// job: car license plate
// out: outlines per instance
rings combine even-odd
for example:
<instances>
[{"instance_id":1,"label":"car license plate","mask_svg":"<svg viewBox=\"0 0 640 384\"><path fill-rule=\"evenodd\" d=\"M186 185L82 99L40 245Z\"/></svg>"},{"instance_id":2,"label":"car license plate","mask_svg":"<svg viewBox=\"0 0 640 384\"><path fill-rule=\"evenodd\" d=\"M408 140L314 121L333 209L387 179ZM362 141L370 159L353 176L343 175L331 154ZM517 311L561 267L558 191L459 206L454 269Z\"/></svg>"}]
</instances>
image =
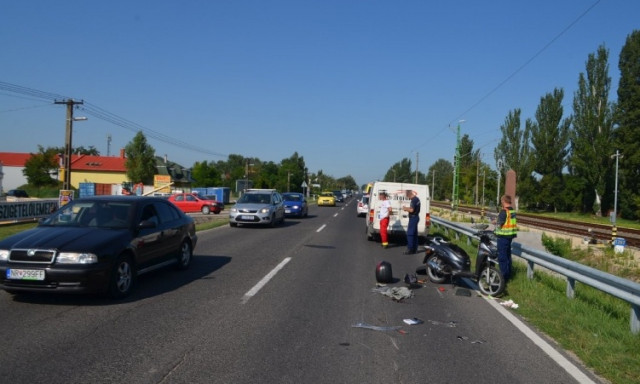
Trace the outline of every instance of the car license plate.
<instances>
[{"instance_id":1,"label":"car license plate","mask_svg":"<svg viewBox=\"0 0 640 384\"><path fill-rule=\"evenodd\" d=\"M241 218L243 220L253 220L253 216L249 215L242 215Z\"/></svg>"},{"instance_id":2,"label":"car license plate","mask_svg":"<svg viewBox=\"0 0 640 384\"><path fill-rule=\"evenodd\" d=\"M286 213L291 213L291 210L290 209L286 209L285 212Z\"/></svg>"},{"instance_id":3,"label":"car license plate","mask_svg":"<svg viewBox=\"0 0 640 384\"><path fill-rule=\"evenodd\" d=\"M45 279L45 270L14 269L6 269L6 275L7 279L20 280L32 280L41 281Z\"/></svg>"}]
</instances>

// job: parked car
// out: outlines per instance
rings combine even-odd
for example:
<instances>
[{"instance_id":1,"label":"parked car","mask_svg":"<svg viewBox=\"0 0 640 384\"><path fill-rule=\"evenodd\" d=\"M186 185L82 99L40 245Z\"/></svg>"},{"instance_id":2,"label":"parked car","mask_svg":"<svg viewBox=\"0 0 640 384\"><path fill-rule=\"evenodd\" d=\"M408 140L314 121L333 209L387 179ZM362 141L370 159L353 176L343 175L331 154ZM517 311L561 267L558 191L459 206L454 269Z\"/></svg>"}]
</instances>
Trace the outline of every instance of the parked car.
<instances>
[{"instance_id":1,"label":"parked car","mask_svg":"<svg viewBox=\"0 0 640 384\"><path fill-rule=\"evenodd\" d=\"M186 213L197 212L201 212L204 214L210 214L211 212L218 214L223 210L214 201L206 199L196 194L188 193L178 193L180 194L175 194L169 197L168 200Z\"/></svg>"},{"instance_id":2,"label":"parked car","mask_svg":"<svg viewBox=\"0 0 640 384\"><path fill-rule=\"evenodd\" d=\"M19 189L11 189L13 190L9 190L6 194L6 196L20 198L28 198L29 196L27 192L23 190Z\"/></svg>"},{"instance_id":3,"label":"parked car","mask_svg":"<svg viewBox=\"0 0 640 384\"><path fill-rule=\"evenodd\" d=\"M334 206L336 205L336 201L335 196L332 192L323 192L318 196L317 205L320 206Z\"/></svg>"},{"instance_id":4,"label":"parked car","mask_svg":"<svg viewBox=\"0 0 640 384\"><path fill-rule=\"evenodd\" d=\"M194 221L165 199L154 197L122 196L96 196L73 200L45 219L35 228L17 234L0 241L0 287L10 293L33 292L106 293L115 299L127 296L132 291L138 275L166 266L173 265L179 269L185 269L189 267L197 240Z\"/></svg>"},{"instance_id":5,"label":"parked car","mask_svg":"<svg viewBox=\"0 0 640 384\"><path fill-rule=\"evenodd\" d=\"M306 199L303 193L294 193L290 192L288 193L283 193L282 195L284 202L285 212L285 216L300 217L308 217L308 207Z\"/></svg>"},{"instance_id":6,"label":"parked car","mask_svg":"<svg viewBox=\"0 0 640 384\"><path fill-rule=\"evenodd\" d=\"M336 202L344 202L344 196L341 191L333 191L333 192L335 199Z\"/></svg>"},{"instance_id":7,"label":"parked car","mask_svg":"<svg viewBox=\"0 0 640 384\"><path fill-rule=\"evenodd\" d=\"M200 196L204 199L213 201L216 206L220 208L220 211L224 210L225 206L224 202L217 200L218 197L215 195L203 195L205 196Z\"/></svg>"},{"instance_id":8,"label":"parked car","mask_svg":"<svg viewBox=\"0 0 640 384\"><path fill-rule=\"evenodd\" d=\"M357 216L359 217L363 217L367 215L368 209L369 199L369 195L363 195L363 196L359 201L358 199L357 208Z\"/></svg>"},{"instance_id":9,"label":"parked car","mask_svg":"<svg viewBox=\"0 0 640 384\"><path fill-rule=\"evenodd\" d=\"M270 189L249 189L239 198L234 206L230 209L229 218L229 223L231 227L235 227L239 224L244 225L260 224L274 226L279 223L284 223L285 217L285 210L282 196L276 190Z\"/></svg>"}]
</instances>

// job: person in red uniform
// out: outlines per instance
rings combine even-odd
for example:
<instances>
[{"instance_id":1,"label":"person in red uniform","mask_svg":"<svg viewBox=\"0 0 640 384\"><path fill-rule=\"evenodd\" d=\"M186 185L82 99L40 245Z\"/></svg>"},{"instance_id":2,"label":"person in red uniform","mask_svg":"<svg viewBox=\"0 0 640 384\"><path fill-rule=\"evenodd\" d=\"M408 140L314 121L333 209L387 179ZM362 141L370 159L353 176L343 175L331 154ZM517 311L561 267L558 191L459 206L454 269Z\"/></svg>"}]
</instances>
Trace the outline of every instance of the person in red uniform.
<instances>
[{"instance_id":1,"label":"person in red uniform","mask_svg":"<svg viewBox=\"0 0 640 384\"><path fill-rule=\"evenodd\" d=\"M387 198L386 192L379 192L379 199L382 201L380 205L380 209L378 213L378 217L380 221L380 235L383 249L388 247L388 225L390 220L390 216L392 209L389 201Z\"/></svg>"}]
</instances>

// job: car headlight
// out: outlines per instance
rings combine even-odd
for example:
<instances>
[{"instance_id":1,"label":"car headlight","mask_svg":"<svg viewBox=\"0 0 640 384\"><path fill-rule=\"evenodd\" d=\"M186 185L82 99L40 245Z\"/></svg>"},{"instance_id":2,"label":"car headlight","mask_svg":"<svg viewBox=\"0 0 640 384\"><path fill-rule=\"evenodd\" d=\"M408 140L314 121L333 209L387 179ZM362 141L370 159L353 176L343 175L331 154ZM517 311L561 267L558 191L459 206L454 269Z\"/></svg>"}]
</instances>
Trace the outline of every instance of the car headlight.
<instances>
[{"instance_id":1,"label":"car headlight","mask_svg":"<svg viewBox=\"0 0 640 384\"><path fill-rule=\"evenodd\" d=\"M237 213L237 209L234 207L235 208L231 208L230 211L231 212L235 213L236 211Z\"/></svg>"},{"instance_id":2,"label":"car headlight","mask_svg":"<svg viewBox=\"0 0 640 384\"><path fill-rule=\"evenodd\" d=\"M0 249L0 261L7 261L9 256L10 251L2 249L1 251Z\"/></svg>"},{"instance_id":3,"label":"car headlight","mask_svg":"<svg viewBox=\"0 0 640 384\"><path fill-rule=\"evenodd\" d=\"M266 213L270 213L270 208L266 207L264 208L262 208L259 212L264 214Z\"/></svg>"},{"instance_id":4,"label":"car headlight","mask_svg":"<svg viewBox=\"0 0 640 384\"><path fill-rule=\"evenodd\" d=\"M294 209L298 209L301 207L297 205L295 205L291 207Z\"/></svg>"},{"instance_id":5,"label":"car headlight","mask_svg":"<svg viewBox=\"0 0 640 384\"><path fill-rule=\"evenodd\" d=\"M60 264L90 264L97 263L98 259L97 255L90 253L60 252L56 258L56 262Z\"/></svg>"}]
</instances>

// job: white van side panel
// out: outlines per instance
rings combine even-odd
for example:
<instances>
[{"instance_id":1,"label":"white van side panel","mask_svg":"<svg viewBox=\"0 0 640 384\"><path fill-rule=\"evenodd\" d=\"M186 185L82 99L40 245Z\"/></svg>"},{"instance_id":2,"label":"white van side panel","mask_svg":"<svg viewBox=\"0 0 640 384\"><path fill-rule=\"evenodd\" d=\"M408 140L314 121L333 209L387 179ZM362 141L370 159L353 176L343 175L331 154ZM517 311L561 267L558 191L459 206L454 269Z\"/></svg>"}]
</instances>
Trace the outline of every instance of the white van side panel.
<instances>
[{"instance_id":1,"label":"white van side panel","mask_svg":"<svg viewBox=\"0 0 640 384\"><path fill-rule=\"evenodd\" d=\"M370 239L373 235L379 235L380 227L380 221L378 217L378 213L380 209L380 201L379 196L380 192L385 191L391 204L392 212L388 228L388 233L393 236L402 235L406 235L409 220L408 213L403 211L401 207L409 206L411 200L406 198L406 190L411 190L416 191L421 203L420 219L418 225L418 232L419 236L424 237L428 235L428 227L425 218L430 212L430 201L429 188L427 185L406 183L382 182L375 182L371 190L369 204L369 210L366 215L367 235Z\"/></svg>"}]
</instances>

